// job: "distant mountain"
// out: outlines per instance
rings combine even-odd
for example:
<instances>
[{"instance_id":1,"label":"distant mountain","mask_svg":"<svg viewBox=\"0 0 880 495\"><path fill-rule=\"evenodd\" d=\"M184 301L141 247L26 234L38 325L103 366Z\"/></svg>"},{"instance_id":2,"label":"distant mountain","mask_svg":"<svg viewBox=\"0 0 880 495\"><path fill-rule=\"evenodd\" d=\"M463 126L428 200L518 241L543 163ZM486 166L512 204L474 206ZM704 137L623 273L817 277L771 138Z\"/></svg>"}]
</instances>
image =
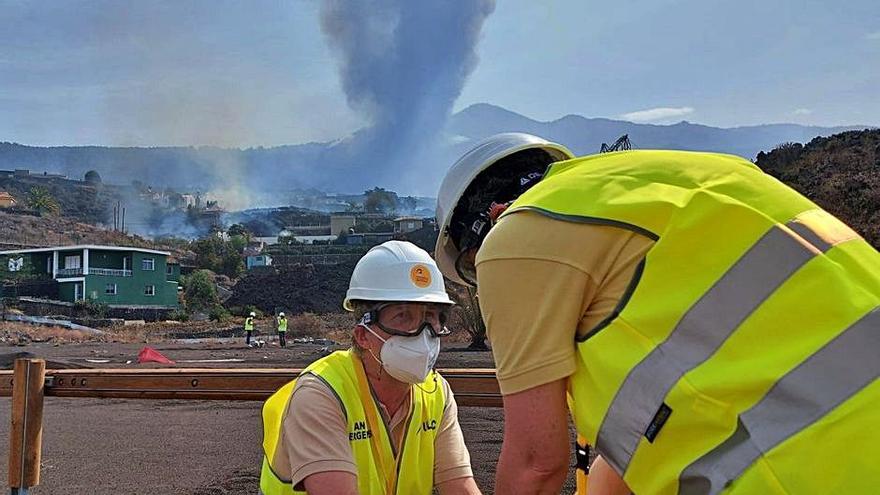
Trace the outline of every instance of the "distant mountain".
<instances>
[{"instance_id":1,"label":"distant mountain","mask_svg":"<svg viewBox=\"0 0 880 495\"><path fill-rule=\"evenodd\" d=\"M672 125L637 124L625 121L569 115L550 122L541 122L493 105L475 104L451 116L447 125L448 144L434 156L390 166L380 158L365 158L355 151L363 140L362 132L341 141L239 150L210 147L37 147L11 143L0 143L0 170L25 169L62 173L80 179L88 170L97 170L107 184L128 184L136 180L159 188L172 187L178 190L220 191L221 201L234 208L274 204L289 204L285 197L292 189L313 187L328 191L355 193L377 186L395 189L404 194L432 195L445 171L455 158L478 140L498 132L520 131L533 133L564 144L579 154L596 153L602 142L610 142L627 133L635 147L718 151L736 154L751 159L759 152L786 142L806 142L817 136L825 136L859 127L809 127L791 124L763 125L725 129L684 122ZM392 150L394 142L386 144Z\"/></svg>"},{"instance_id":2,"label":"distant mountain","mask_svg":"<svg viewBox=\"0 0 880 495\"><path fill-rule=\"evenodd\" d=\"M495 133L516 131L532 133L564 144L578 154L590 154L598 152L602 142L613 143L620 135L627 134L636 148L647 149L674 149L721 152L739 155L753 160L758 152L768 150L782 143L791 142L805 143L818 136L826 136L849 130L862 129L866 126L824 127L803 126L795 124L774 124L729 128L718 128L683 121L673 125L638 124L625 121L600 118L587 118L576 115L569 115L550 122L537 121L497 106L486 104L477 104L466 108L453 116L448 126L450 133L468 138L468 142L485 138Z\"/></svg>"}]
</instances>

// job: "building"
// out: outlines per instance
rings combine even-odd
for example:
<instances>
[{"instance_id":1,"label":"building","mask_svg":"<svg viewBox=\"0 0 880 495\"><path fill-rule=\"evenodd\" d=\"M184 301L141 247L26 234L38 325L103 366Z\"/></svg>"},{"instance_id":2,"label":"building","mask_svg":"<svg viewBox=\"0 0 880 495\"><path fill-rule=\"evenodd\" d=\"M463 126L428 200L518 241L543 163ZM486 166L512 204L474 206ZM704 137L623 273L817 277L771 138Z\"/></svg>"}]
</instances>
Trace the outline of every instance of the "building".
<instances>
[{"instance_id":1,"label":"building","mask_svg":"<svg viewBox=\"0 0 880 495\"><path fill-rule=\"evenodd\" d=\"M20 280L57 282L57 299L66 302L75 302L87 298L113 306L166 308L173 309L178 307L178 283L180 276L180 264L167 261L171 253L160 251L131 247L87 245L42 248L0 251L0 281L13 281Z\"/></svg>"},{"instance_id":2,"label":"building","mask_svg":"<svg viewBox=\"0 0 880 495\"><path fill-rule=\"evenodd\" d=\"M12 207L16 205L16 201L14 197L10 194L8 192L0 191L0 208L7 208Z\"/></svg>"},{"instance_id":3,"label":"building","mask_svg":"<svg viewBox=\"0 0 880 495\"><path fill-rule=\"evenodd\" d=\"M358 214L348 214L340 213L331 215L330 222L331 222L330 231L331 235L347 234L351 228L352 230L357 223Z\"/></svg>"},{"instance_id":4,"label":"building","mask_svg":"<svg viewBox=\"0 0 880 495\"><path fill-rule=\"evenodd\" d=\"M421 217L411 216L404 216L393 219L394 227L394 234L403 234L421 229L423 226L424 222Z\"/></svg>"},{"instance_id":5,"label":"building","mask_svg":"<svg viewBox=\"0 0 880 495\"><path fill-rule=\"evenodd\" d=\"M250 254L246 256L246 266L248 271L255 267L266 266L272 266L272 258L269 254L263 253L257 254Z\"/></svg>"}]
</instances>

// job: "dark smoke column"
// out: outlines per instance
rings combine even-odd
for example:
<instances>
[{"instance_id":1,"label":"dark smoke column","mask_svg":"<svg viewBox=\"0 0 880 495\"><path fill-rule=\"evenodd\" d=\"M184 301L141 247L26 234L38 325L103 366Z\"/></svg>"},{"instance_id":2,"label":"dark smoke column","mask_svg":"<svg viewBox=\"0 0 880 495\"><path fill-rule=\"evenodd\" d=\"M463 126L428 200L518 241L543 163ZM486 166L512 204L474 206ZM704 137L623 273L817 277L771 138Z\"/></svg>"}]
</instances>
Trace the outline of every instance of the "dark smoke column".
<instances>
[{"instance_id":1,"label":"dark smoke column","mask_svg":"<svg viewBox=\"0 0 880 495\"><path fill-rule=\"evenodd\" d=\"M478 63L475 48L483 23L495 8L494 0L377 0L325 0L321 12L322 30L340 58L340 76L349 106L368 117L370 125L344 145L341 158L360 171L371 171L363 186L378 185L412 187L420 176L440 177L433 169L449 167L448 163L432 163L431 159L446 121L467 77Z\"/></svg>"}]
</instances>

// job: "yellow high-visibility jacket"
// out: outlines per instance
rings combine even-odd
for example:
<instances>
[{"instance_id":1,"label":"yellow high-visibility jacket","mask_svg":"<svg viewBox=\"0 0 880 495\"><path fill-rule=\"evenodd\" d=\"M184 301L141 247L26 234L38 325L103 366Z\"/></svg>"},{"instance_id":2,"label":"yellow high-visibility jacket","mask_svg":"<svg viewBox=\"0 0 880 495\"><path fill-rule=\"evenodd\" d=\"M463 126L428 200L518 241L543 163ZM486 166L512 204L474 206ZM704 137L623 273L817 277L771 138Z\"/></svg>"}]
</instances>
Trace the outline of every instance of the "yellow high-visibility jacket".
<instances>
[{"instance_id":1,"label":"yellow high-visibility jacket","mask_svg":"<svg viewBox=\"0 0 880 495\"><path fill-rule=\"evenodd\" d=\"M245 331L253 331L254 327L254 318L249 316L245 319L244 323L244 327Z\"/></svg>"},{"instance_id":2,"label":"yellow high-visibility jacket","mask_svg":"<svg viewBox=\"0 0 880 495\"><path fill-rule=\"evenodd\" d=\"M578 366L569 383L570 403L578 432L619 472L635 494L860 494L880 491L880 303L880 254L848 227L793 190L739 157L717 154L664 151L628 151L580 158L553 164L543 180L520 197L504 215L531 210L560 220L614 226L633 230L655 240L615 312L577 343Z\"/></svg>"},{"instance_id":3,"label":"yellow high-visibility jacket","mask_svg":"<svg viewBox=\"0 0 880 495\"><path fill-rule=\"evenodd\" d=\"M391 433L384 422L373 398L359 358L351 350L335 352L313 363L303 371L317 376L331 387L338 398L348 426L349 438L358 472L357 476L358 490L361 495L431 495L433 488L434 456L434 440L445 409L445 398L439 375L433 371L420 386L412 385L409 416L400 451L395 455L391 443ZM264 495L287 495L305 492L295 492L290 481L279 478L272 469L283 419L287 412L295 384L295 379L282 387L264 403L262 412L264 436L263 441L264 456L259 487Z\"/></svg>"}]
</instances>

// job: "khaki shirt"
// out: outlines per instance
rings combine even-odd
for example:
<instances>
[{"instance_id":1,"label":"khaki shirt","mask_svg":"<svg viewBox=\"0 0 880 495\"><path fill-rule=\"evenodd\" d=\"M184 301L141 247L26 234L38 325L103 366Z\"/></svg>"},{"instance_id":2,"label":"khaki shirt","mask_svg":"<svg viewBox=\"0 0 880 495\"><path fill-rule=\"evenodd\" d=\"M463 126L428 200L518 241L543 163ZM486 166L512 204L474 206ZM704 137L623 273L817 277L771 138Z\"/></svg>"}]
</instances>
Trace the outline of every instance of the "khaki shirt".
<instances>
[{"instance_id":1,"label":"khaki shirt","mask_svg":"<svg viewBox=\"0 0 880 495\"><path fill-rule=\"evenodd\" d=\"M633 278L637 267L653 244L649 238L622 228L556 220L539 213L525 211L503 217L492 229L478 252L476 261L480 307L487 326L487 338L491 343L501 391L505 395L523 391L572 375L576 368L576 336L586 334L614 311Z\"/></svg>"},{"instance_id":2,"label":"khaki shirt","mask_svg":"<svg viewBox=\"0 0 880 495\"><path fill-rule=\"evenodd\" d=\"M350 444L346 422L339 401L330 387L314 375L303 375L295 385L288 408L282 423L281 436L276 453L276 474L282 479L290 479L296 489L303 490L302 481L311 474L332 471L343 471L357 475L357 470ZM444 390L447 404L435 439L434 480L435 485L454 479L473 476L468 452L457 417L457 406L451 390L446 380L441 378L440 383ZM391 419L382 404L377 402L380 412L388 423L395 446L399 446L405 430L405 423L410 404L407 398Z\"/></svg>"}]
</instances>

